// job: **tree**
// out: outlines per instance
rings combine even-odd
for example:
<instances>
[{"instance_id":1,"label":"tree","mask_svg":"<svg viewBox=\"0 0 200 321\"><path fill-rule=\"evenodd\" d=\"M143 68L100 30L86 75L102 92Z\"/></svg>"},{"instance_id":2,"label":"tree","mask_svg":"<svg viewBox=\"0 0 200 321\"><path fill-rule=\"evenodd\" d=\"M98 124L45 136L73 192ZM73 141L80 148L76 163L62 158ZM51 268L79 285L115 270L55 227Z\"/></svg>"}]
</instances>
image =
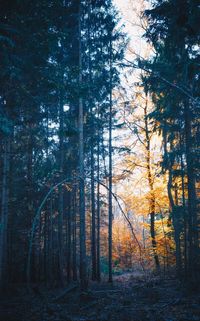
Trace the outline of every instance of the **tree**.
<instances>
[{"instance_id":1,"label":"tree","mask_svg":"<svg viewBox=\"0 0 200 321\"><path fill-rule=\"evenodd\" d=\"M194 142L196 139L196 118L199 108L198 99L198 92L199 82L196 76L199 56L195 49L197 42L198 33L197 28L197 20L199 16L199 10L195 1L176 1L155 1L152 9L146 11L146 15L149 25L146 33L146 37L152 44L156 51L156 55L146 66L153 71L151 75L148 79L153 95L153 100L156 106L155 110L152 114L163 134L164 142L164 168L167 168L169 172L169 179L168 188L174 226L176 238L176 251L180 252L180 246L179 242L180 234L181 222L176 216L178 215L177 206L174 201L174 196L171 191L173 182L178 176L182 178L182 193L184 193L182 207L182 215L184 222L185 243L184 257L185 270L187 270L187 258L188 260L188 267L187 276L195 281L198 276L197 270L199 265L197 221L196 176L198 166L195 153L197 146ZM178 270L180 270L180 253L178 253L177 260ZM185 202L185 186L186 184L188 193L187 200ZM160 79L155 82L156 75L160 75Z\"/></svg>"},{"instance_id":2,"label":"tree","mask_svg":"<svg viewBox=\"0 0 200 321\"><path fill-rule=\"evenodd\" d=\"M71 275L75 281L80 271L82 288L86 288L88 276L87 263L93 262L94 277L100 279L100 256L101 193L95 189L105 174L99 163L108 152L108 146L102 147L99 135L108 132L109 124L110 93L119 80L117 69L110 65L110 29L113 30L112 41L116 48L120 47L120 32L116 28L117 23L111 1L83 2L70 1L66 2L56 0L49 2L45 0L32 3L11 1L1 3L0 40L3 47L0 65L1 74L0 107L0 129L2 137L0 165L1 194L0 198L2 210L1 217L4 227L2 231L0 248L2 268L5 272L8 281L26 281L24 271L27 270L28 280L34 282L44 282L51 285L64 284L71 281ZM92 198L92 250L88 241L91 237L87 224L90 220L90 213L85 209ZM112 61L120 61L123 51L121 47L117 52L112 54ZM112 89L110 85L110 74L112 74ZM79 252L81 258L79 263L77 257ZM93 254L89 262L89 253ZM98 183L94 182L98 175ZM8 255L6 257L6 242Z\"/></svg>"}]
</instances>

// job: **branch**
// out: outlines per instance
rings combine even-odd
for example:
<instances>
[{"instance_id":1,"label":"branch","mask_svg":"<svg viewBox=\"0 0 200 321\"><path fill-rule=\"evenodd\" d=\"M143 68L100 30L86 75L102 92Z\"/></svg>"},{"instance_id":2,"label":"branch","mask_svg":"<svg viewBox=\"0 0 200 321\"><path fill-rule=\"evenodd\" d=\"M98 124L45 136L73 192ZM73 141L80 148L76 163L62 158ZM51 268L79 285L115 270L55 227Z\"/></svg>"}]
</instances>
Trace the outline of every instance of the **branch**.
<instances>
[{"instance_id":1,"label":"branch","mask_svg":"<svg viewBox=\"0 0 200 321\"><path fill-rule=\"evenodd\" d=\"M29 245L28 257L27 262L27 272L26 270L27 278L27 282L28 288L30 285L30 275L31 259L33 243L34 236L37 224L37 222L40 216L41 211L52 192L58 187L64 183L73 179L71 178L66 178L62 180L62 181L51 187L47 194L46 194L37 210L35 216L33 220L31 231L31 235ZM119 197L124 203L124 200L120 197L115 194L116 193L111 192L112 195L119 207L119 208L128 224L131 230L132 235L136 242L138 246L140 255L140 263L144 272L145 272L145 268L143 262L142 252L140 244L136 236L131 222L126 214L123 209L118 199ZM103 183L95 179L96 183L97 182L109 191L109 188ZM82 179L77 175L76 174L77 178Z\"/></svg>"},{"instance_id":2,"label":"branch","mask_svg":"<svg viewBox=\"0 0 200 321\"><path fill-rule=\"evenodd\" d=\"M118 198L120 198L124 203L124 200L119 196L112 192L111 193L113 197L117 203L120 210L128 224L131 230L132 235L136 242L138 246L140 255L140 263L142 267L144 273L145 271L145 269L143 261L141 246L137 238L133 228L132 224L127 215L124 211L120 203L119 202ZM104 187L109 191L109 188L103 183L95 179L96 183L97 182Z\"/></svg>"},{"instance_id":3,"label":"branch","mask_svg":"<svg viewBox=\"0 0 200 321\"><path fill-rule=\"evenodd\" d=\"M28 255L27 266L27 272L26 270L27 276L27 283L29 287L30 281L30 274L31 258L32 252L33 240L38 219L39 219L41 211L46 202L48 198L55 189L64 183L68 181L70 181L73 179L66 178L65 179L55 185L51 187L47 194L45 196L37 210L35 216L33 220L31 232L31 236L30 238Z\"/></svg>"},{"instance_id":4,"label":"branch","mask_svg":"<svg viewBox=\"0 0 200 321\"><path fill-rule=\"evenodd\" d=\"M192 103L198 104L198 101L196 97L196 99L187 91L182 87L179 85L175 84L171 82L165 78L163 76L159 75L159 73L141 66L139 66L136 64L132 62L126 58L123 58L129 65L123 65L126 67L130 67L130 65L134 68L139 69L141 69L150 74L154 74L153 75L169 85L170 86L174 88L175 88L180 91L189 98L194 102ZM145 61L146 60L142 57L138 55L143 61Z\"/></svg>"}]
</instances>

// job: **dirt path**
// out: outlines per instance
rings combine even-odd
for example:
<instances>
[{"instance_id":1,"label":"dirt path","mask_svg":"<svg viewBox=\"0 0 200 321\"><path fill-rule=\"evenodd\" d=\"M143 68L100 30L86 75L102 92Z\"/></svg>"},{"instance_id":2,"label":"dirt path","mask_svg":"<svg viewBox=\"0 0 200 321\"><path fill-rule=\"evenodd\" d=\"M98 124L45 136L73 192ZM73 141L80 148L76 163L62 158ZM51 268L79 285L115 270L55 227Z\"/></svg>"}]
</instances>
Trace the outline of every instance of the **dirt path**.
<instances>
[{"instance_id":1,"label":"dirt path","mask_svg":"<svg viewBox=\"0 0 200 321\"><path fill-rule=\"evenodd\" d=\"M114 285L110 285L105 282L101 284L92 283L88 292L81 293L76 285L69 287L67 291L60 290L48 291L36 288L31 294L25 290L17 288L10 298L4 297L1 301L0 320L3 321L194 321L200 321L200 295L194 294L187 295L187 293L176 280L169 279L151 278L145 281L140 277L129 274L115 277Z\"/></svg>"}]
</instances>

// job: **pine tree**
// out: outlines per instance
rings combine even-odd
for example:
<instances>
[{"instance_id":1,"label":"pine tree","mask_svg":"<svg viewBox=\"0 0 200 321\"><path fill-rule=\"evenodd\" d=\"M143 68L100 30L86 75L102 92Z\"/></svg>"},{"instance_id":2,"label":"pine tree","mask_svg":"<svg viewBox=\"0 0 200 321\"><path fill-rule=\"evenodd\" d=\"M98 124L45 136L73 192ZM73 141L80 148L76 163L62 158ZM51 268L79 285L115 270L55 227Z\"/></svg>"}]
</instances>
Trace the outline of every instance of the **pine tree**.
<instances>
[{"instance_id":1,"label":"pine tree","mask_svg":"<svg viewBox=\"0 0 200 321\"><path fill-rule=\"evenodd\" d=\"M196 192L197 182L197 170L196 153L199 147L193 142L197 141L196 136L196 120L199 107L198 100L198 95L199 81L197 76L199 56L195 48L197 44L198 33L197 21L199 17L199 9L195 1L154 1L152 9L146 11L146 15L149 25L146 33L146 37L152 44L156 51L156 56L145 65L151 71L151 75L147 77L150 85L155 105L155 110L152 114L163 134L164 142L164 160L163 165L168 171L169 178L168 189L175 232L178 271L182 270L181 263L181 257L184 257L185 271L188 269L187 276L193 279L198 277L199 256L198 233L197 229L198 223L198 217ZM175 201L173 190L178 176L182 178L182 195L184 192L182 205ZM184 251L181 254L180 241L180 231L185 233ZM187 201L185 201L185 191L186 180L188 194ZM184 224L180 223L183 219Z\"/></svg>"}]
</instances>

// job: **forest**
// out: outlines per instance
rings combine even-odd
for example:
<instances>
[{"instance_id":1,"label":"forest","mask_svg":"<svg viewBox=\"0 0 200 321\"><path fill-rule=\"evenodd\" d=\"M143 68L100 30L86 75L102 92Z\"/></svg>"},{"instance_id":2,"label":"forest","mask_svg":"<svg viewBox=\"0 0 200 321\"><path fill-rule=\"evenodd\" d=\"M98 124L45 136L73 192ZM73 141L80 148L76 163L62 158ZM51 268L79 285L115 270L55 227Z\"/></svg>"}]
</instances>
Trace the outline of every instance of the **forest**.
<instances>
[{"instance_id":1,"label":"forest","mask_svg":"<svg viewBox=\"0 0 200 321\"><path fill-rule=\"evenodd\" d=\"M200 321L200 100L200 0L0 0L0 280L0 321Z\"/></svg>"}]
</instances>

